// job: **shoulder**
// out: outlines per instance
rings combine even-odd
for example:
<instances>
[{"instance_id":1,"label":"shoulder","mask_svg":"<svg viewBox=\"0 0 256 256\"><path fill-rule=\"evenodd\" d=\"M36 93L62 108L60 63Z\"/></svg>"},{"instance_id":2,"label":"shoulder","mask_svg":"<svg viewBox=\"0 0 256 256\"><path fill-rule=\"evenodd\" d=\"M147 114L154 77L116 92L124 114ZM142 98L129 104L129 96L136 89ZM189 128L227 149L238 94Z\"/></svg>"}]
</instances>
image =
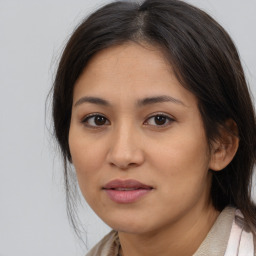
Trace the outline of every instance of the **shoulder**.
<instances>
[{"instance_id":1,"label":"shoulder","mask_svg":"<svg viewBox=\"0 0 256 256\"><path fill-rule=\"evenodd\" d=\"M194 256L203 256L208 255L206 256L224 255L226 250L227 245L229 240L230 233L232 226L233 221L235 217L235 208L230 207L226 207L220 214L212 227L204 240L198 249L193 255Z\"/></svg>"},{"instance_id":2,"label":"shoulder","mask_svg":"<svg viewBox=\"0 0 256 256\"><path fill-rule=\"evenodd\" d=\"M118 234L116 231L112 231L109 233L98 242L86 255L87 256L114 256L118 255L119 245L119 241Z\"/></svg>"},{"instance_id":3,"label":"shoulder","mask_svg":"<svg viewBox=\"0 0 256 256\"><path fill-rule=\"evenodd\" d=\"M255 256L255 237L252 232L248 227L240 210L236 209L232 207L226 207L220 214L213 226L204 240L196 252L193 256L213 256L217 255L228 256L235 256L233 255L242 256Z\"/></svg>"},{"instance_id":4,"label":"shoulder","mask_svg":"<svg viewBox=\"0 0 256 256\"><path fill-rule=\"evenodd\" d=\"M231 229L229 238L225 255L226 256L238 255L255 256L255 235L246 223L244 219L244 217L240 210L236 209Z\"/></svg>"}]
</instances>

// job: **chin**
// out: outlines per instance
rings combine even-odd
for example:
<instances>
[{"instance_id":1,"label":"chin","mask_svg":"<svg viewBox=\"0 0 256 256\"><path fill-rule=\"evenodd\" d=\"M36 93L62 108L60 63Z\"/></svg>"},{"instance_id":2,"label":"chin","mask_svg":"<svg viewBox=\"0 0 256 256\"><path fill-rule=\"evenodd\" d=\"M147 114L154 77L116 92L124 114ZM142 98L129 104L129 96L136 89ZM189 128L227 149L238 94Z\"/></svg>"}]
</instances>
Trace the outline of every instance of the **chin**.
<instances>
[{"instance_id":1,"label":"chin","mask_svg":"<svg viewBox=\"0 0 256 256\"><path fill-rule=\"evenodd\" d=\"M153 222L147 221L145 219L133 218L135 217L128 218L124 215L122 219L111 219L104 222L114 230L121 232L133 234L141 234L150 232L154 229L148 225Z\"/></svg>"},{"instance_id":2,"label":"chin","mask_svg":"<svg viewBox=\"0 0 256 256\"><path fill-rule=\"evenodd\" d=\"M142 227L139 225L132 225L134 226L128 225L117 225L112 227L113 229L119 232L130 234L144 234L150 232L149 228L147 227Z\"/></svg>"}]
</instances>

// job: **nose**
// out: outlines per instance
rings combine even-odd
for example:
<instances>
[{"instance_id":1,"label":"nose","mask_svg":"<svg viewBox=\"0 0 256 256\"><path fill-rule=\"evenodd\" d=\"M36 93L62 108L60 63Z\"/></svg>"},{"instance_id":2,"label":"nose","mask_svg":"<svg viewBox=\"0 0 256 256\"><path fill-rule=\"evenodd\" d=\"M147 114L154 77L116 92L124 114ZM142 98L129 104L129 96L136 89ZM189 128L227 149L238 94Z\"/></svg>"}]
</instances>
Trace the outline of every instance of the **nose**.
<instances>
[{"instance_id":1,"label":"nose","mask_svg":"<svg viewBox=\"0 0 256 256\"><path fill-rule=\"evenodd\" d=\"M122 126L115 131L113 131L113 135L111 137L111 141L109 150L107 155L107 159L108 163L119 168L124 170L132 167L136 167L141 165L144 161L144 153L142 139L139 133L136 129L129 128L127 125L123 124Z\"/></svg>"}]
</instances>

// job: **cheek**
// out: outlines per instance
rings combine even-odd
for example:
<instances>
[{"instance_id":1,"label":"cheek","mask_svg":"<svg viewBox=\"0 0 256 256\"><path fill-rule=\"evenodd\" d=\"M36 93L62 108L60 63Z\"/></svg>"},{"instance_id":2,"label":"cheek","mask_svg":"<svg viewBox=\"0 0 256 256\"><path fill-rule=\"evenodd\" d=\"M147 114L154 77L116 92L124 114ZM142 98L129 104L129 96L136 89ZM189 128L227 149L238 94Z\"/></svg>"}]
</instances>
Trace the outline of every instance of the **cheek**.
<instances>
[{"instance_id":1,"label":"cheek","mask_svg":"<svg viewBox=\"0 0 256 256\"><path fill-rule=\"evenodd\" d=\"M154 152L152 151L150 155L155 157L151 157L151 162L159 172L158 179L167 185L164 188L168 194L172 193L186 194L195 192L199 189L200 190L206 183L210 158L208 147L205 136L199 132L194 131L190 133L181 131L183 132L180 134L176 133L174 138L170 136L168 140L158 142L154 148Z\"/></svg>"},{"instance_id":2,"label":"cheek","mask_svg":"<svg viewBox=\"0 0 256 256\"><path fill-rule=\"evenodd\" d=\"M98 177L97 170L99 161L95 161L92 159L96 159L99 160L98 158L99 156L92 151L94 150L85 150L84 145L82 148L78 147L71 149L71 154L74 167L76 172L78 184L82 194L86 201L91 205L93 204L94 198L97 194L93 192L96 191L99 186L98 182L97 181L97 175ZM80 148L81 150L78 149Z\"/></svg>"},{"instance_id":3,"label":"cheek","mask_svg":"<svg viewBox=\"0 0 256 256\"><path fill-rule=\"evenodd\" d=\"M95 172L102 161L101 147L93 146L78 142L76 145L70 146L70 149L73 163L76 168L76 170L80 175L80 173L84 173L84 174L88 173L88 175L93 171Z\"/></svg>"},{"instance_id":4,"label":"cheek","mask_svg":"<svg viewBox=\"0 0 256 256\"><path fill-rule=\"evenodd\" d=\"M101 143L101 139L96 139L92 136L86 135L83 128L76 124L74 120L71 124L69 134L69 145L72 161L78 173L86 173L97 169L96 166L102 162L103 152L104 148L102 146L105 144Z\"/></svg>"},{"instance_id":5,"label":"cheek","mask_svg":"<svg viewBox=\"0 0 256 256\"><path fill-rule=\"evenodd\" d=\"M199 171L208 164L210 157L207 143L205 137L199 134L194 133L190 136L187 132L183 132L180 134L177 133L173 136L169 136L168 139L158 140L151 149L153 151L148 155L155 156L150 160L155 160L161 165L172 166L176 166L175 170L178 172L183 169L182 173L190 170L188 169L196 169ZM185 167L190 167L188 168L182 169Z\"/></svg>"},{"instance_id":6,"label":"cheek","mask_svg":"<svg viewBox=\"0 0 256 256\"><path fill-rule=\"evenodd\" d=\"M188 145L185 147L180 144L174 145L175 147L168 151L157 151L154 164L158 167L157 169L156 184L159 184L158 190L162 197L156 198L159 202L156 206L158 206L160 211L163 211L167 213L166 218L168 218L168 213L172 212L173 216L178 216L187 212L200 201L204 202L209 199L209 190L211 182L211 178L208 171L208 161L206 155L193 150L202 150L202 146L196 147L188 147Z\"/></svg>"},{"instance_id":7,"label":"cheek","mask_svg":"<svg viewBox=\"0 0 256 256\"><path fill-rule=\"evenodd\" d=\"M105 150L101 143L96 143L96 142L82 136L78 136L78 133L77 133L71 129L69 137L69 145L73 164L75 168L80 189L86 200L89 192L100 186L97 181L99 179L101 167L105 160Z\"/></svg>"}]
</instances>

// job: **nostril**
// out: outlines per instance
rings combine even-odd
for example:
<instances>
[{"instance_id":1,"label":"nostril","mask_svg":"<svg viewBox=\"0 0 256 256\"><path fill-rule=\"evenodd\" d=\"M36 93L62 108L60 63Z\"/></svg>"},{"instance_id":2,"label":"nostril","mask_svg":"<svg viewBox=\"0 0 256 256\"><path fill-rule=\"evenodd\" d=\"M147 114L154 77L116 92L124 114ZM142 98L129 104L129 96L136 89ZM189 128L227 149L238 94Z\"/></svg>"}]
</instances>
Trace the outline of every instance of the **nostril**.
<instances>
[{"instance_id":1,"label":"nostril","mask_svg":"<svg viewBox=\"0 0 256 256\"><path fill-rule=\"evenodd\" d=\"M124 163L110 162L110 164L111 166L116 167L120 169L124 170L134 167L139 166L139 164L135 163L126 163L128 164Z\"/></svg>"},{"instance_id":2,"label":"nostril","mask_svg":"<svg viewBox=\"0 0 256 256\"><path fill-rule=\"evenodd\" d=\"M107 162L112 165L110 166L115 166L119 168L124 170L135 167L141 165L144 161L144 154L142 148L134 142L135 143L132 143L130 138L128 145L127 144L127 143L123 143L128 140L123 138L122 139L122 140L118 140L109 150L107 154Z\"/></svg>"}]
</instances>

